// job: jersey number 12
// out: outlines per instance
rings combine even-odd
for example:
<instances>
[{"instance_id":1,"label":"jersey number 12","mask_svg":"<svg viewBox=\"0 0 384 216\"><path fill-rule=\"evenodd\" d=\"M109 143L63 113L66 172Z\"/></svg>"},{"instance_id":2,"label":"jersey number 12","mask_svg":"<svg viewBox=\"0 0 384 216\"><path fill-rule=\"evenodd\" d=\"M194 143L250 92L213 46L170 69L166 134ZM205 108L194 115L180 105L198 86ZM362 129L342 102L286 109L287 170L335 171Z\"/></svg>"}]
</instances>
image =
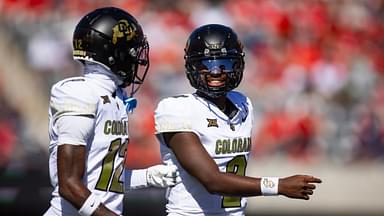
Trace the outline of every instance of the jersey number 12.
<instances>
[{"instance_id":1,"label":"jersey number 12","mask_svg":"<svg viewBox=\"0 0 384 216\"><path fill-rule=\"evenodd\" d=\"M119 180L121 176L122 172L124 168L124 162L120 163L115 169L115 160L116 156L124 158L127 147L127 140L123 144L121 138L119 138L112 141L108 150L107 154L104 158L102 164L102 170L100 176L98 180L95 188L99 190L106 191L108 190L113 192L122 193L124 192L123 182Z\"/></svg>"}]
</instances>

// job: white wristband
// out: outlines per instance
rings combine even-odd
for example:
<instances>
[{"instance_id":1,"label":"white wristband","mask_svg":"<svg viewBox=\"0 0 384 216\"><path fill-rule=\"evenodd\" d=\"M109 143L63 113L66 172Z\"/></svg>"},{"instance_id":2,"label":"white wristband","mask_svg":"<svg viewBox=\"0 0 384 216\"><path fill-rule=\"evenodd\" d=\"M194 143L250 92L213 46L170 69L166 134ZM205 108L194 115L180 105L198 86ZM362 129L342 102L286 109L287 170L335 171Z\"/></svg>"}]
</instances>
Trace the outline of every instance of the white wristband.
<instances>
[{"instance_id":1,"label":"white wristband","mask_svg":"<svg viewBox=\"0 0 384 216\"><path fill-rule=\"evenodd\" d=\"M78 211L81 216L91 216L94 212L99 206L101 202L100 198L95 195L96 194L91 193L83 204L79 211Z\"/></svg>"},{"instance_id":2,"label":"white wristband","mask_svg":"<svg viewBox=\"0 0 384 216\"><path fill-rule=\"evenodd\" d=\"M279 195L278 194L278 188L279 178L277 177L262 177L260 183L261 191L262 195L267 196Z\"/></svg>"}]
</instances>

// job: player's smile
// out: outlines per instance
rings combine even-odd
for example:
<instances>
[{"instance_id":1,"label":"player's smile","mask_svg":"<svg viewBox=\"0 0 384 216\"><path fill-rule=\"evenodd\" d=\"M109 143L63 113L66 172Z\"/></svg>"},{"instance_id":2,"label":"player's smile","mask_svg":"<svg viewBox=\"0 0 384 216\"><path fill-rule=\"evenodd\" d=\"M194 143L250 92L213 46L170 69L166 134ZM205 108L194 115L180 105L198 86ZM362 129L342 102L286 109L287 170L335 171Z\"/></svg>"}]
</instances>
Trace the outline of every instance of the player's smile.
<instances>
[{"instance_id":1,"label":"player's smile","mask_svg":"<svg viewBox=\"0 0 384 216\"><path fill-rule=\"evenodd\" d=\"M196 67L201 75L202 76L202 80L205 80L206 84L210 87L221 87L226 85L227 75L227 73L229 73L233 72L233 70L235 63L235 59L226 58L224 59L206 59L201 61Z\"/></svg>"},{"instance_id":2,"label":"player's smile","mask_svg":"<svg viewBox=\"0 0 384 216\"><path fill-rule=\"evenodd\" d=\"M211 80L213 81L209 81L208 84L209 85L214 87L218 87L223 85L225 83L223 81L219 80Z\"/></svg>"},{"instance_id":3,"label":"player's smile","mask_svg":"<svg viewBox=\"0 0 384 216\"><path fill-rule=\"evenodd\" d=\"M221 72L211 73L210 72L206 70L207 71L201 71L202 75L206 77L205 78L207 85L211 86L212 87L219 87L225 85L226 77L227 79L227 74L225 72Z\"/></svg>"},{"instance_id":4,"label":"player's smile","mask_svg":"<svg viewBox=\"0 0 384 216\"><path fill-rule=\"evenodd\" d=\"M219 87L224 85L225 83L226 77L226 73L221 73L218 75L214 75L210 74L206 75L207 84L210 86L215 87Z\"/></svg>"}]
</instances>

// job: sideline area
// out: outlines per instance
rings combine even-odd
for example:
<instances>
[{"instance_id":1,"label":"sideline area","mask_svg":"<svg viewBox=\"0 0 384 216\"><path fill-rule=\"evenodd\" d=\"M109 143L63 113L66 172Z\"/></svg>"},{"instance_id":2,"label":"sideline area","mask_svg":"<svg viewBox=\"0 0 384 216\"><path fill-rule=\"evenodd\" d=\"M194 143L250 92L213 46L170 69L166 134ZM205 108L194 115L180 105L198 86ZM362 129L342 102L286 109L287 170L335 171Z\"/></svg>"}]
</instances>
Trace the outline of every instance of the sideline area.
<instances>
[{"instance_id":1,"label":"sideline area","mask_svg":"<svg viewBox=\"0 0 384 216\"><path fill-rule=\"evenodd\" d=\"M258 212L262 215L266 214L291 215L384 215L384 207L382 197L384 193L384 164L372 162L366 163L360 163L345 165L341 165L326 163L311 165L289 163L283 160L274 160L258 162L254 160L247 166L248 176L278 176L284 177L295 174L308 174L313 175L322 179L323 183L319 184L313 195L309 201L296 200L288 199L284 197L254 197L248 199L248 203L247 212L251 214Z\"/></svg>"}]
</instances>

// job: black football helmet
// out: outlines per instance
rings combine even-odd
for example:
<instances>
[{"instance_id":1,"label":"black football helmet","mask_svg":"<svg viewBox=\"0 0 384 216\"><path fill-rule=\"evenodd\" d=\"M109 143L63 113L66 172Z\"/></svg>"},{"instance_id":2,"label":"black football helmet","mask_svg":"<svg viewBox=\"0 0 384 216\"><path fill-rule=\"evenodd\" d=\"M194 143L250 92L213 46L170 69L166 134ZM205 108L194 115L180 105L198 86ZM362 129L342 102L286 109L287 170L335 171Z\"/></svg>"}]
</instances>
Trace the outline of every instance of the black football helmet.
<instances>
[{"instance_id":1,"label":"black football helmet","mask_svg":"<svg viewBox=\"0 0 384 216\"><path fill-rule=\"evenodd\" d=\"M238 86L242 80L244 67L244 56L243 47L238 38L236 33L230 28L226 26L217 24L209 24L200 27L193 31L189 37L185 49L185 60L186 74L192 86L199 91L213 98L219 97L224 95ZM221 76L225 74L224 81L219 83L219 84L208 81L209 77Z\"/></svg>"},{"instance_id":2,"label":"black football helmet","mask_svg":"<svg viewBox=\"0 0 384 216\"><path fill-rule=\"evenodd\" d=\"M149 67L149 46L141 27L134 17L122 9L112 7L98 8L84 16L76 26L73 36L73 55L74 59L82 61L89 61L101 64L109 69L121 79L124 83L119 87L125 87L133 83L138 85L136 89L132 88L133 94L143 82ZM141 68L138 66L144 66Z\"/></svg>"}]
</instances>

